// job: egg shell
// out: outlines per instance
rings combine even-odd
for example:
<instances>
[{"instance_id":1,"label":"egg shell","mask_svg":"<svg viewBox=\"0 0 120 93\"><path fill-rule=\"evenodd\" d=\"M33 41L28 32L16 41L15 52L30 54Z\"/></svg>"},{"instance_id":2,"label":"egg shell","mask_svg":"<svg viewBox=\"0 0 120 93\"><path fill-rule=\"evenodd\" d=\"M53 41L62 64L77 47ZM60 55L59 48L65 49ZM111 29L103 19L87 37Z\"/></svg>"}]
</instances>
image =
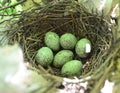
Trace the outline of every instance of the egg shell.
<instances>
[{"instance_id":1,"label":"egg shell","mask_svg":"<svg viewBox=\"0 0 120 93\"><path fill-rule=\"evenodd\" d=\"M80 75L82 69L82 65L83 66L81 61L77 60L72 60L70 61L65 63L62 68L61 71L61 75L67 77L77 76Z\"/></svg>"},{"instance_id":2,"label":"egg shell","mask_svg":"<svg viewBox=\"0 0 120 93\"><path fill-rule=\"evenodd\" d=\"M91 44L90 40L86 38L83 38L79 40L76 45L75 49L76 53L79 57L83 58L87 57L87 56L91 51Z\"/></svg>"},{"instance_id":3,"label":"egg shell","mask_svg":"<svg viewBox=\"0 0 120 93\"><path fill-rule=\"evenodd\" d=\"M45 35L44 41L47 46L48 47L52 49L54 51L58 51L60 48L60 39L58 35L54 32L47 32Z\"/></svg>"},{"instance_id":4,"label":"egg shell","mask_svg":"<svg viewBox=\"0 0 120 93\"><path fill-rule=\"evenodd\" d=\"M77 42L77 38L72 34L70 33L67 33L63 34L60 38L60 46L61 44L62 48L67 49L73 49L75 46Z\"/></svg>"},{"instance_id":5,"label":"egg shell","mask_svg":"<svg viewBox=\"0 0 120 93\"><path fill-rule=\"evenodd\" d=\"M67 62L73 59L74 55L72 51L68 50L62 50L60 51L55 55L53 63L54 66L59 68L60 67L61 67Z\"/></svg>"},{"instance_id":6,"label":"egg shell","mask_svg":"<svg viewBox=\"0 0 120 93\"><path fill-rule=\"evenodd\" d=\"M38 63L44 67L46 67L52 63L53 59L53 53L51 49L47 47L43 47L39 49L35 57L35 59Z\"/></svg>"}]
</instances>

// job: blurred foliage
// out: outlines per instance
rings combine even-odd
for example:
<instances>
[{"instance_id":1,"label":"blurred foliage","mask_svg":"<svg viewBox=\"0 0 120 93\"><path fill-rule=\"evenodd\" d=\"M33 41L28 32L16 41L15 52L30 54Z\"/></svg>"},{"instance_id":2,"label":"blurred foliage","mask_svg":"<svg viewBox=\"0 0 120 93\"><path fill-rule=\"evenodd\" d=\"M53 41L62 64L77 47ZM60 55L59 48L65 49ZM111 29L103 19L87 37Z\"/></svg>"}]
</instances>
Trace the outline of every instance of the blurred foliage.
<instances>
[{"instance_id":1,"label":"blurred foliage","mask_svg":"<svg viewBox=\"0 0 120 93\"><path fill-rule=\"evenodd\" d=\"M22 5L21 7L20 3L24 2L20 0L19 1L13 0L0 0L0 32L2 32L7 31L5 30L11 29L9 28L13 25L10 25L12 22L19 19L19 14L21 10L22 12ZM1 33L3 34L0 33L0 41L3 37L6 37L7 40L6 34L5 36L5 33ZM2 42L2 45L6 44L8 42Z\"/></svg>"},{"instance_id":2,"label":"blurred foliage","mask_svg":"<svg viewBox=\"0 0 120 93\"><path fill-rule=\"evenodd\" d=\"M43 74L37 74L39 73L35 70L37 69L32 70L28 69L28 68L24 62L23 57L22 51L18 44L14 44L16 45L8 45L1 47L0 48L0 52L1 50L0 55L0 92L3 93L54 93L56 92L56 88L54 87L55 83L53 79L52 81L49 77L49 80L48 80L41 75Z\"/></svg>"},{"instance_id":3,"label":"blurred foliage","mask_svg":"<svg viewBox=\"0 0 120 93\"><path fill-rule=\"evenodd\" d=\"M36 8L38 6L43 6L44 5L43 0L27 0L27 1L23 3L22 8L24 10L30 10Z\"/></svg>"},{"instance_id":4,"label":"blurred foliage","mask_svg":"<svg viewBox=\"0 0 120 93\"><path fill-rule=\"evenodd\" d=\"M83 4L90 12L96 13L97 11L98 14L102 14L103 13L105 15L110 15L110 14L112 10L115 6L115 5L119 3L119 0L78 0L78 2Z\"/></svg>"},{"instance_id":5,"label":"blurred foliage","mask_svg":"<svg viewBox=\"0 0 120 93\"><path fill-rule=\"evenodd\" d=\"M2 0L0 1L0 15L5 16L5 15L11 15L14 14L22 10L21 9L22 8L21 5L17 5L17 6L12 6L15 5L16 3L19 3L16 0ZM11 6L10 8L9 6ZM6 8L7 6L8 8ZM6 9L5 8L6 8Z\"/></svg>"},{"instance_id":6,"label":"blurred foliage","mask_svg":"<svg viewBox=\"0 0 120 93\"><path fill-rule=\"evenodd\" d=\"M22 51L16 43L14 46L6 45L8 46L0 47L0 52L1 50L0 55L0 83L1 81L0 86L0 91L6 91L10 89L11 87L12 89L12 86L8 84L7 85L7 81L6 83L8 77L17 71L18 67L19 67L19 63L23 61Z\"/></svg>"}]
</instances>

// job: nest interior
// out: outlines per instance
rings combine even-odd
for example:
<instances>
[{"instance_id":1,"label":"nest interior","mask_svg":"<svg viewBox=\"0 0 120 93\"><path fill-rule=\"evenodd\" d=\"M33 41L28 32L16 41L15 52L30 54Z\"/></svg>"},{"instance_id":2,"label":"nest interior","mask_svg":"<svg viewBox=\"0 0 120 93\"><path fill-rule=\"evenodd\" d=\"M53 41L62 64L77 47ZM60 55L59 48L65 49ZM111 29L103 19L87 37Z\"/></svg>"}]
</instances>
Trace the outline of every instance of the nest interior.
<instances>
[{"instance_id":1,"label":"nest interior","mask_svg":"<svg viewBox=\"0 0 120 93\"><path fill-rule=\"evenodd\" d=\"M44 37L45 33L49 31L53 31L57 33L59 36L67 32L74 34L78 39L85 37L87 37L92 43L92 51L89 57L83 60L85 66L82 72L81 76L83 76L91 72L91 73L97 69L98 69L101 64L104 63L105 59L107 55L106 51L110 48L113 39L112 32L113 31L110 31L109 23L107 19L104 15L98 16L100 15L90 13L80 4L77 3L70 0L66 0L62 2L52 3L51 3L43 7L38 7L30 11L22 12L19 19L15 24L18 24L16 25L12 24L12 29L7 32L7 36L9 40L9 43L12 44L16 42L20 43L21 46L24 52L25 60L29 62L34 66L38 66L38 64L36 63L34 58L37 52L37 50L43 46L45 46L44 41ZM56 69L55 71L53 70L52 74L56 74ZM76 57L77 60L81 59L78 57Z\"/></svg>"}]
</instances>

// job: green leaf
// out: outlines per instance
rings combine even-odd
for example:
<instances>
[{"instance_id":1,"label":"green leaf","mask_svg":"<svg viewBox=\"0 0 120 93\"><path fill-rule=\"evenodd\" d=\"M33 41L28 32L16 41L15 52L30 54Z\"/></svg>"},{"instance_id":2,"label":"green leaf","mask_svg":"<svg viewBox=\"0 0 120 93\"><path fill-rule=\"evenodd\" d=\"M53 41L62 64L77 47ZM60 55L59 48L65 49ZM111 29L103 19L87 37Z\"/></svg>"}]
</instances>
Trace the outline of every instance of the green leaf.
<instances>
[{"instance_id":1,"label":"green leaf","mask_svg":"<svg viewBox=\"0 0 120 93\"><path fill-rule=\"evenodd\" d=\"M15 8L8 8L7 11L8 15L10 15L17 12Z\"/></svg>"}]
</instances>

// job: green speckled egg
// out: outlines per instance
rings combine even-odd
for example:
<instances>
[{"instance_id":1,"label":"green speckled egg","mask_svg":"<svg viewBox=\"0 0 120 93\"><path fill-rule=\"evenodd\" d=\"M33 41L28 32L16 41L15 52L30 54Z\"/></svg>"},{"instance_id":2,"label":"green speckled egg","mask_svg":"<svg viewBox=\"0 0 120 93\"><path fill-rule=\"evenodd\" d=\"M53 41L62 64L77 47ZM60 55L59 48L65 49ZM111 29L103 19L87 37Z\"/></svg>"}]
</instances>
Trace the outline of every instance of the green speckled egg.
<instances>
[{"instance_id":1,"label":"green speckled egg","mask_svg":"<svg viewBox=\"0 0 120 93\"><path fill-rule=\"evenodd\" d=\"M60 48L60 40L58 35L54 32L47 32L45 35L44 42L45 40L45 43L47 46L48 47L55 51L58 51Z\"/></svg>"},{"instance_id":2,"label":"green speckled egg","mask_svg":"<svg viewBox=\"0 0 120 93\"><path fill-rule=\"evenodd\" d=\"M81 61L77 60L72 60L64 64L61 70L61 75L64 76L69 77L73 76L77 76L80 75L82 67L82 65Z\"/></svg>"},{"instance_id":3,"label":"green speckled egg","mask_svg":"<svg viewBox=\"0 0 120 93\"><path fill-rule=\"evenodd\" d=\"M47 47L43 47L39 49L35 57L35 59L38 63L44 67L46 67L52 63L53 59L53 53L51 49Z\"/></svg>"},{"instance_id":4,"label":"green speckled egg","mask_svg":"<svg viewBox=\"0 0 120 93\"><path fill-rule=\"evenodd\" d=\"M60 43L62 47L62 48L67 49L73 49L75 46L77 42L77 39L73 34L69 33L65 33L67 34L63 34L60 38Z\"/></svg>"},{"instance_id":5,"label":"green speckled egg","mask_svg":"<svg viewBox=\"0 0 120 93\"><path fill-rule=\"evenodd\" d=\"M53 65L56 67L61 67L67 62L73 59L74 56L72 51L68 50L62 50L60 51L56 54L54 58Z\"/></svg>"},{"instance_id":6,"label":"green speckled egg","mask_svg":"<svg viewBox=\"0 0 120 93\"><path fill-rule=\"evenodd\" d=\"M77 55L82 58L87 57L87 56L91 51L91 44L90 40L87 39L87 38L83 38L79 40L76 45L75 50Z\"/></svg>"}]
</instances>

